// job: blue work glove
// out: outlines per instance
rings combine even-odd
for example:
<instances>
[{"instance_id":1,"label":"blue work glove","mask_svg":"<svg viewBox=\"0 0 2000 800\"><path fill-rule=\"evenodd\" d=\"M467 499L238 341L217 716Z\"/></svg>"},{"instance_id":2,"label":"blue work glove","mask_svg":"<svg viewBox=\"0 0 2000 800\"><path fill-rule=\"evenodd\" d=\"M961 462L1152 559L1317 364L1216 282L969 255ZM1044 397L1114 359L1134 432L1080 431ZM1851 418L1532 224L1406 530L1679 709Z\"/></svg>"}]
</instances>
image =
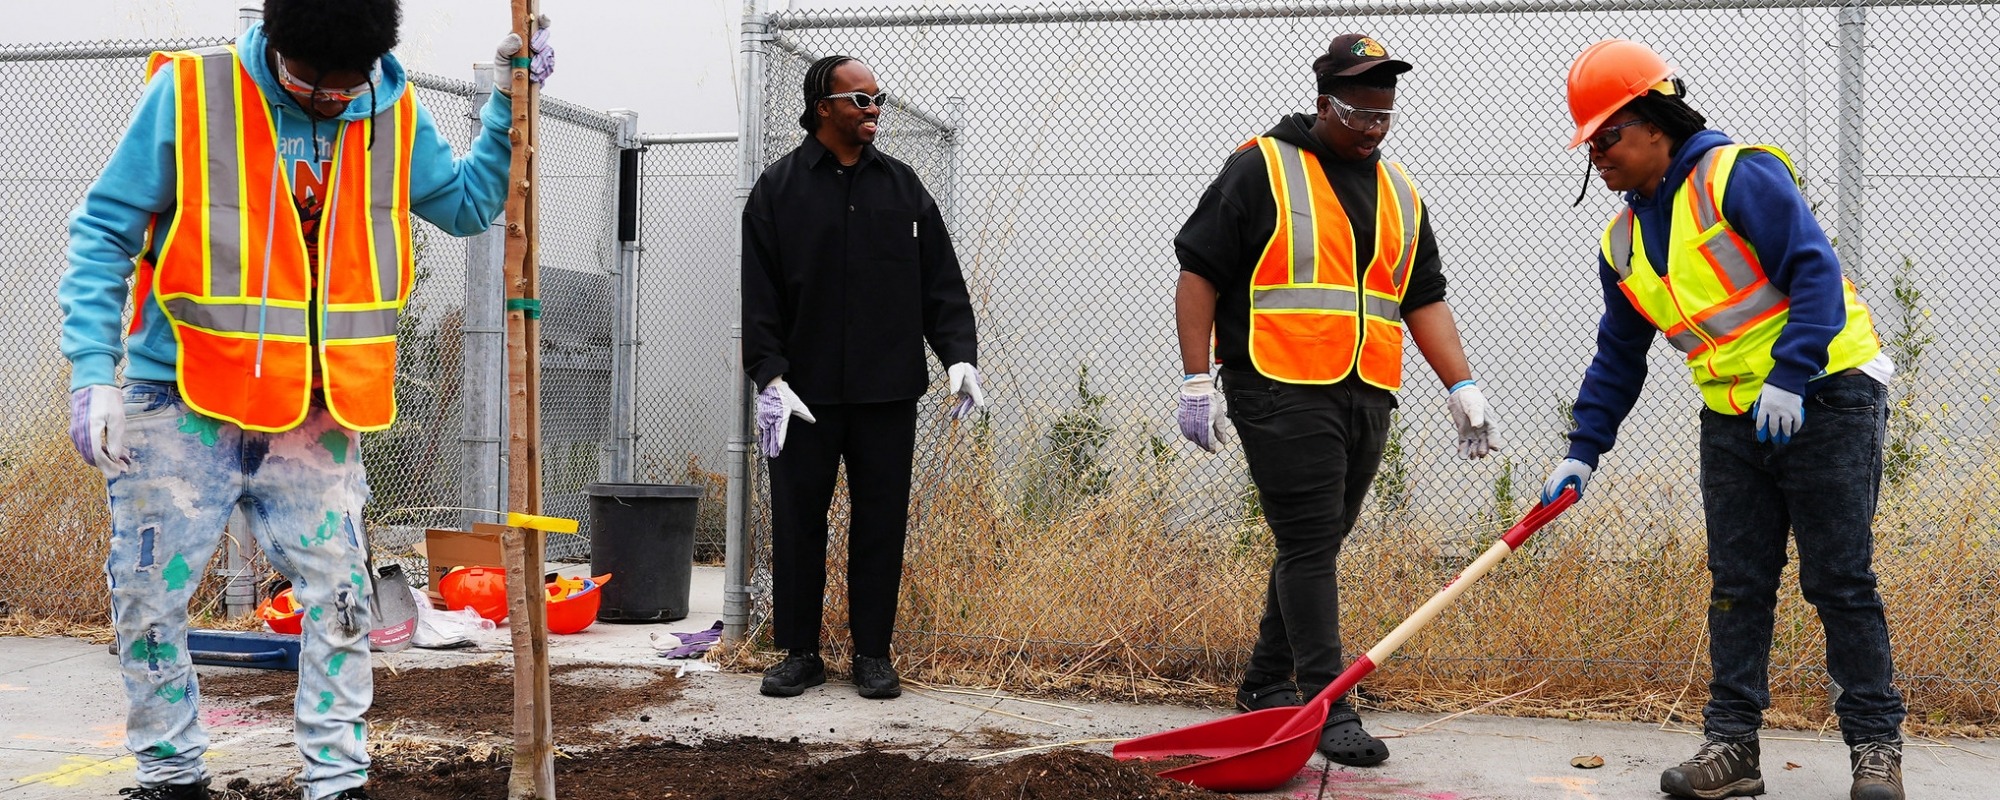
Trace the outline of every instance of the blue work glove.
<instances>
[{"instance_id":1,"label":"blue work glove","mask_svg":"<svg viewBox=\"0 0 2000 800\"><path fill-rule=\"evenodd\" d=\"M97 467L108 481L121 473L130 466L129 454L123 443L126 422L122 392L116 387L108 385L93 385L74 390L71 395L72 416L69 431L74 447L87 464Z\"/></svg>"},{"instance_id":2,"label":"blue work glove","mask_svg":"<svg viewBox=\"0 0 2000 800\"><path fill-rule=\"evenodd\" d=\"M1228 439L1228 432L1218 398L1214 390L1214 379L1208 374L1185 375L1182 380L1176 417L1182 436L1210 453L1217 452Z\"/></svg>"},{"instance_id":3,"label":"blue work glove","mask_svg":"<svg viewBox=\"0 0 2000 800\"><path fill-rule=\"evenodd\" d=\"M1751 409L1756 427L1756 439L1760 442L1773 441L1785 445L1802 426L1804 417L1803 400L1801 396L1766 382Z\"/></svg>"},{"instance_id":4,"label":"blue work glove","mask_svg":"<svg viewBox=\"0 0 2000 800\"><path fill-rule=\"evenodd\" d=\"M767 458L777 458L782 451L791 419L797 417L809 423L817 422L812 413L780 377L773 380L757 397L756 418L762 451Z\"/></svg>"},{"instance_id":5,"label":"blue work glove","mask_svg":"<svg viewBox=\"0 0 2000 800\"><path fill-rule=\"evenodd\" d=\"M1475 380L1467 379L1451 387L1447 401L1448 410L1457 430L1458 453L1463 459L1484 458L1489 452L1501 450L1497 437L1493 435L1490 408Z\"/></svg>"},{"instance_id":6,"label":"blue work glove","mask_svg":"<svg viewBox=\"0 0 2000 800\"><path fill-rule=\"evenodd\" d=\"M1553 503L1560 495L1565 487L1573 487L1580 499L1588 482L1594 471L1591 466L1577 459L1565 458L1550 472L1542 490L1541 500L1544 504Z\"/></svg>"},{"instance_id":7,"label":"blue work glove","mask_svg":"<svg viewBox=\"0 0 2000 800\"><path fill-rule=\"evenodd\" d=\"M984 407L986 403L977 368L965 361L951 365L948 369L948 391L959 397L951 412L951 419L962 420L971 413L974 408Z\"/></svg>"},{"instance_id":8,"label":"blue work glove","mask_svg":"<svg viewBox=\"0 0 2000 800\"><path fill-rule=\"evenodd\" d=\"M540 87L553 72L554 51L549 39L550 20L546 14L538 16L532 38L532 58L528 70L530 82ZM504 72L511 69L511 59L522 50L519 34L510 31L497 45L495 65ZM510 80L501 80L500 87L511 86ZM503 94L511 91L503 88Z\"/></svg>"}]
</instances>

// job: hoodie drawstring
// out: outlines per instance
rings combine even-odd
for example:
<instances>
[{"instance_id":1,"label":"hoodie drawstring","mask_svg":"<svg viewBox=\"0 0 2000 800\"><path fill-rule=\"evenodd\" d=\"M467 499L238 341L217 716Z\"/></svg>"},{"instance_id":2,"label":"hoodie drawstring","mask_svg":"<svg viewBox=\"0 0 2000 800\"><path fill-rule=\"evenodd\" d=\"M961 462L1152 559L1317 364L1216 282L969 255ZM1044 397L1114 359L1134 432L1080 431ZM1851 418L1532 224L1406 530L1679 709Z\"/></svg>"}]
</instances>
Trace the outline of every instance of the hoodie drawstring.
<instances>
[{"instance_id":1,"label":"hoodie drawstring","mask_svg":"<svg viewBox=\"0 0 2000 800\"><path fill-rule=\"evenodd\" d=\"M281 152L275 156L268 203L262 278L260 282L260 294L258 332L253 370L253 377L261 378L261 369L268 314L270 274L279 194L279 185L282 179L283 159Z\"/></svg>"}]
</instances>

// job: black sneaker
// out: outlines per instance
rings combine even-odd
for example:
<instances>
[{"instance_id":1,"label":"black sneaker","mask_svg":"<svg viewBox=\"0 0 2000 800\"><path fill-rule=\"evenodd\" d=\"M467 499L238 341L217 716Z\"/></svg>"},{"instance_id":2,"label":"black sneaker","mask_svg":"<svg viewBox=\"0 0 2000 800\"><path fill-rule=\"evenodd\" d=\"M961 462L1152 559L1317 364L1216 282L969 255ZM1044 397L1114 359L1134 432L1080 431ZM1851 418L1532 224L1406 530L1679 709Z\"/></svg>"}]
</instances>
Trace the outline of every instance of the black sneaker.
<instances>
[{"instance_id":1,"label":"black sneaker","mask_svg":"<svg viewBox=\"0 0 2000 800\"><path fill-rule=\"evenodd\" d=\"M888 699L900 696L901 692L899 677L890 659L886 657L856 656L852 662L852 677L861 697L872 699Z\"/></svg>"},{"instance_id":2,"label":"black sneaker","mask_svg":"<svg viewBox=\"0 0 2000 800\"><path fill-rule=\"evenodd\" d=\"M1344 701L1332 705L1319 741L1318 750L1326 759L1343 765L1361 767L1378 765L1388 758L1389 750L1385 742L1367 733L1362 726L1358 715L1348 703Z\"/></svg>"},{"instance_id":3,"label":"black sneaker","mask_svg":"<svg viewBox=\"0 0 2000 800\"><path fill-rule=\"evenodd\" d=\"M1850 800L1903 800L1901 765L1901 744L1893 742L1874 742L1853 746L1850 751L1850 761L1853 781L1850 793Z\"/></svg>"},{"instance_id":4,"label":"black sneaker","mask_svg":"<svg viewBox=\"0 0 2000 800\"><path fill-rule=\"evenodd\" d=\"M129 800L209 800L210 796L207 780L192 784L170 784L152 787L137 787L120 789L118 795Z\"/></svg>"},{"instance_id":5,"label":"black sneaker","mask_svg":"<svg viewBox=\"0 0 2000 800\"><path fill-rule=\"evenodd\" d=\"M334 796L331 800L371 800L370 796L366 790L359 787L346 790Z\"/></svg>"},{"instance_id":6,"label":"black sneaker","mask_svg":"<svg viewBox=\"0 0 2000 800\"><path fill-rule=\"evenodd\" d=\"M1294 682L1289 680L1275 683L1257 689L1239 688L1236 694L1236 702L1239 709L1246 712L1275 708L1300 706L1304 704L1299 688Z\"/></svg>"},{"instance_id":7,"label":"black sneaker","mask_svg":"<svg viewBox=\"0 0 2000 800\"><path fill-rule=\"evenodd\" d=\"M1706 740L1692 758L1661 773L1661 792L1677 797L1713 800L1734 796L1751 796L1764 794L1764 786L1759 769L1760 746L1757 741L1734 743Z\"/></svg>"},{"instance_id":8,"label":"black sneaker","mask_svg":"<svg viewBox=\"0 0 2000 800\"><path fill-rule=\"evenodd\" d=\"M825 680L824 662L817 652L792 654L778 664L766 671L760 689L761 694L777 697L792 697L801 695L806 689L823 684Z\"/></svg>"}]
</instances>

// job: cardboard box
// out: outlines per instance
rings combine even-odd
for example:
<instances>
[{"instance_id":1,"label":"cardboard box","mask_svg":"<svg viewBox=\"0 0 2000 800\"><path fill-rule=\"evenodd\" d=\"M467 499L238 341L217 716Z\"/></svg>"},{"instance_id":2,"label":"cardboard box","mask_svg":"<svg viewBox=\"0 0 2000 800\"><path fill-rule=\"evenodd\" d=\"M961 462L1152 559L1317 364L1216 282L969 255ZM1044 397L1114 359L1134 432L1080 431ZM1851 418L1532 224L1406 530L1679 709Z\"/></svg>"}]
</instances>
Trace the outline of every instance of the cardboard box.
<instances>
[{"instance_id":1,"label":"cardboard box","mask_svg":"<svg viewBox=\"0 0 2000 800\"><path fill-rule=\"evenodd\" d=\"M470 532L442 529L427 529L424 546L424 554L428 562L427 594L434 606L442 607L443 603L438 587L443 577L450 569L460 566L504 567L504 558L500 536L494 533Z\"/></svg>"}]
</instances>

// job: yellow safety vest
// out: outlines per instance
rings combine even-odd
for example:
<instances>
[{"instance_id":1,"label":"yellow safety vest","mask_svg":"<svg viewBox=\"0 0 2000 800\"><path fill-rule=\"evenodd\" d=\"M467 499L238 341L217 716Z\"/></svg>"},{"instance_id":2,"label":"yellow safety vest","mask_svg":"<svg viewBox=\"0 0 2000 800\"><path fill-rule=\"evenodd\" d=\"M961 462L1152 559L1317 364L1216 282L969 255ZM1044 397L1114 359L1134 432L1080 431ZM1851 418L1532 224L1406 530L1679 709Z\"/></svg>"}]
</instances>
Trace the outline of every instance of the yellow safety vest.
<instances>
[{"instance_id":1,"label":"yellow safety vest","mask_svg":"<svg viewBox=\"0 0 2000 800\"><path fill-rule=\"evenodd\" d=\"M1777 156L1797 175L1787 154L1772 145L1731 145L1709 149L1674 195L1667 270L1664 280L1647 258L1638 220L1629 206L1613 219L1602 236L1601 253L1619 279L1619 286L1634 308L1667 336L1669 343L1682 353L1707 407L1724 414L1746 414L1776 363L1770 352L1789 318L1789 297L1770 284L1753 247L1722 216L1724 194L1739 157L1747 150L1762 150ZM1847 323L1830 344L1824 373L1837 373L1873 360L1881 351L1869 311L1850 280L1843 279Z\"/></svg>"}]
</instances>

